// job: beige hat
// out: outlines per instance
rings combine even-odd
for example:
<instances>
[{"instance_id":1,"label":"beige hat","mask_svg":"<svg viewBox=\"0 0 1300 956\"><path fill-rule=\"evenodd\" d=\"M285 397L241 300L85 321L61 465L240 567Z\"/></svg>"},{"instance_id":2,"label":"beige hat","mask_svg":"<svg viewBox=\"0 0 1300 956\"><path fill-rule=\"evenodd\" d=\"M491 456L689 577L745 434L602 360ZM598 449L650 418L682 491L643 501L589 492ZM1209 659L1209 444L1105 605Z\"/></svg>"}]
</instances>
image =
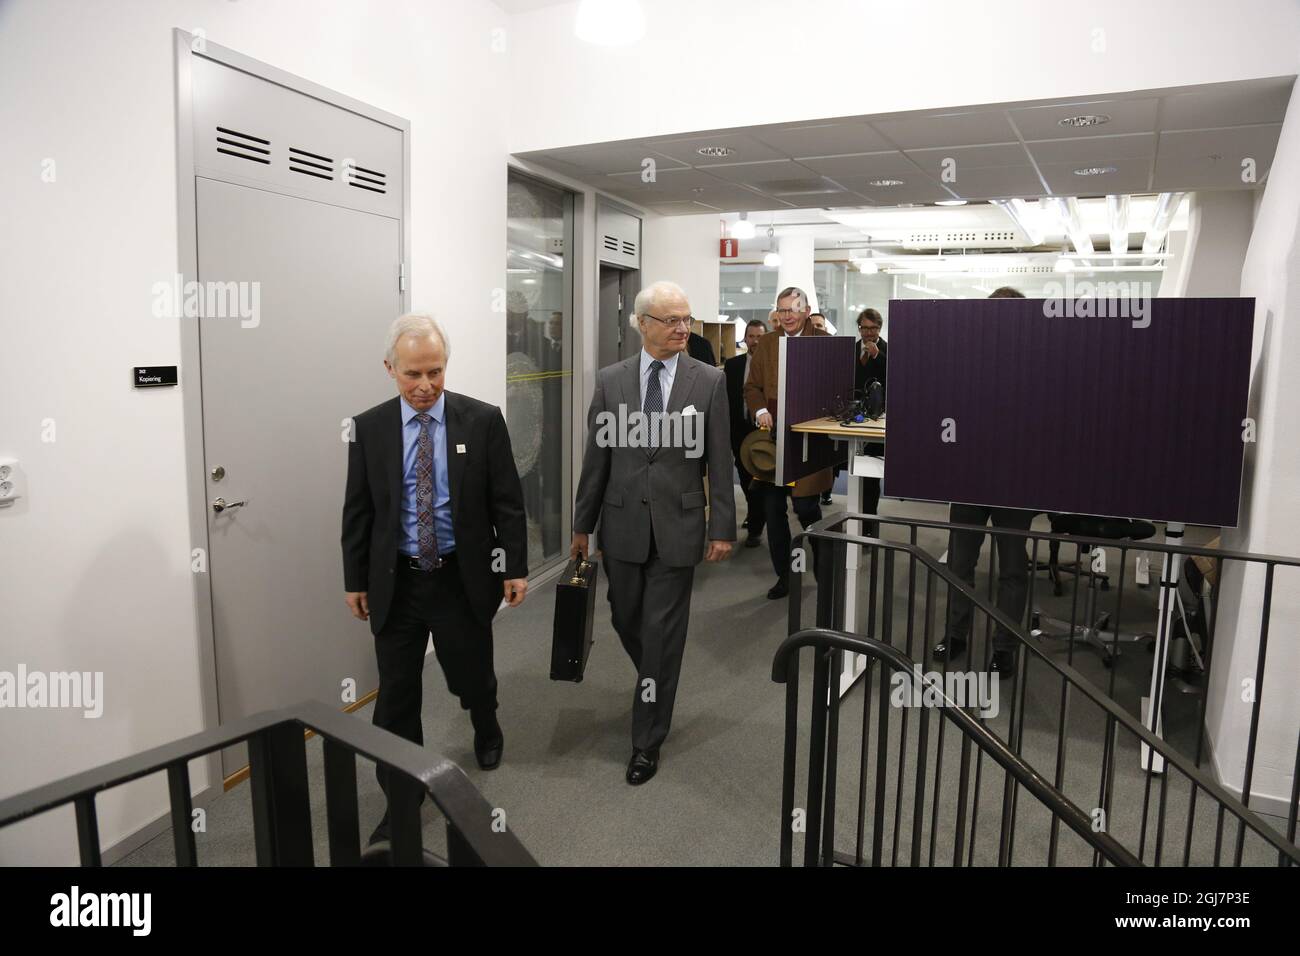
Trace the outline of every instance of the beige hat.
<instances>
[{"instance_id":1,"label":"beige hat","mask_svg":"<svg viewBox=\"0 0 1300 956\"><path fill-rule=\"evenodd\" d=\"M756 429L745 437L740 447L740 460L747 471L757 479L774 483L776 475L776 442L770 430Z\"/></svg>"}]
</instances>

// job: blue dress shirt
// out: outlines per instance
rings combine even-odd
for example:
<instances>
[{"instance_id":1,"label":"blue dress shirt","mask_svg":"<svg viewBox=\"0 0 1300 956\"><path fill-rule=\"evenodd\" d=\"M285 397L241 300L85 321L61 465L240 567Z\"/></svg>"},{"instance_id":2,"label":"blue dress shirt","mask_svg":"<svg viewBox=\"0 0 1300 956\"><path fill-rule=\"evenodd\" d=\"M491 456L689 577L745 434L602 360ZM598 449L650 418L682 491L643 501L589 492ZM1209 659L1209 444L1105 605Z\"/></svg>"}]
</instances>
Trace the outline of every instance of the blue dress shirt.
<instances>
[{"instance_id":1,"label":"blue dress shirt","mask_svg":"<svg viewBox=\"0 0 1300 956\"><path fill-rule=\"evenodd\" d=\"M451 515L445 418L445 393L428 412L432 420L428 423L433 446L433 495L435 532L439 555L451 554L456 548ZM402 544L403 554L419 556L418 518L416 501L418 440L421 426L416 417L419 413L403 397L399 397L403 424L403 490L401 514Z\"/></svg>"}]
</instances>

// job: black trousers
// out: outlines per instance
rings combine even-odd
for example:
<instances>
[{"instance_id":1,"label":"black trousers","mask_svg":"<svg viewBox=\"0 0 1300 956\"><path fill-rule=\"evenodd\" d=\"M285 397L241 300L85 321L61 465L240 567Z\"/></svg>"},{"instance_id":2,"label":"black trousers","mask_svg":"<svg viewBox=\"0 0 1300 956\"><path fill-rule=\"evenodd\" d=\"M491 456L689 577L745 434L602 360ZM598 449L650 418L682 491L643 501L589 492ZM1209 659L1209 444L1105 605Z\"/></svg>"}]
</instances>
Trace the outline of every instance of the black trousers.
<instances>
[{"instance_id":1,"label":"black trousers","mask_svg":"<svg viewBox=\"0 0 1300 956\"><path fill-rule=\"evenodd\" d=\"M612 622L623 646L637 671L637 683L634 690L632 730L633 748L656 751L666 738L670 728L688 629L691 593L695 568L667 566L660 560L652 532L647 560L641 564L604 557Z\"/></svg>"},{"instance_id":2,"label":"black trousers","mask_svg":"<svg viewBox=\"0 0 1300 956\"><path fill-rule=\"evenodd\" d=\"M822 518L819 495L803 496L793 496L791 488L764 482L755 482L761 491L768 535L769 552L773 567L779 578L786 578L790 574L792 537L789 528L786 498L793 500L794 510L802 528L806 529ZM820 547L813 547L813 570L816 575Z\"/></svg>"},{"instance_id":3,"label":"black trousers","mask_svg":"<svg viewBox=\"0 0 1300 956\"><path fill-rule=\"evenodd\" d=\"M1023 623L1028 586L1027 538L994 534L998 560L997 608L1012 620ZM1029 530L1036 513L1030 511L960 504L952 504L950 508L950 522L983 525L991 518L994 528ZM976 568L985 533L953 530L950 535L947 564L951 571L973 588ZM970 639L972 604L965 596L953 591L949 596L946 633L949 638ZM1013 650L1017 643L1013 635L999 624L995 629L993 639L995 650Z\"/></svg>"},{"instance_id":4,"label":"black trousers","mask_svg":"<svg viewBox=\"0 0 1300 956\"><path fill-rule=\"evenodd\" d=\"M379 675L379 688L372 724L423 746L421 712L423 667L430 633L449 690L477 720L490 716L497 708L492 629L473 615L454 555L441 569L425 572L413 570L399 557L392 608L381 632L374 638ZM385 774L377 766L376 775L381 787L387 792Z\"/></svg>"},{"instance_id":5,"label":"black trousers","mask_svg":"<svg viewBox=\"0 0 1300 956\"><path fill-rule=\"evenodd\" d=\"M733 449L740 487L747 503L747 515L745 525L749 535L757 537L762 535L766 522L766 516L761 491L764 483L757 481L744 467L740 460L738 447Z\"/></svg>"}]
</instances>

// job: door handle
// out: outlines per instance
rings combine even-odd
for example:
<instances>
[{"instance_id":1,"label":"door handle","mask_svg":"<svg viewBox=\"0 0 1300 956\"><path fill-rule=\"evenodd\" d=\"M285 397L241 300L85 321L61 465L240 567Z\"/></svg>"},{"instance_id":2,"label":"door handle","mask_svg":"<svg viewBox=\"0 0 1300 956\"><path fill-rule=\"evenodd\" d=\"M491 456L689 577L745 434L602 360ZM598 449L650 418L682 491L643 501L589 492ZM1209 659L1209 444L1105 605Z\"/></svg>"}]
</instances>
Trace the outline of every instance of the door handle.
<instances>
[{"instance_id":1,"label":"door handle","mask_svg":"<svg viewBox=\"0 0 1300 956\"><path fill-rule=\"evenodd\" d=\"M224 498L219 497L213 501L212 506L214 513L220 514L224 511L243 506L248 503L244 500L227 503Z\"/></svg>"}]
</instances>

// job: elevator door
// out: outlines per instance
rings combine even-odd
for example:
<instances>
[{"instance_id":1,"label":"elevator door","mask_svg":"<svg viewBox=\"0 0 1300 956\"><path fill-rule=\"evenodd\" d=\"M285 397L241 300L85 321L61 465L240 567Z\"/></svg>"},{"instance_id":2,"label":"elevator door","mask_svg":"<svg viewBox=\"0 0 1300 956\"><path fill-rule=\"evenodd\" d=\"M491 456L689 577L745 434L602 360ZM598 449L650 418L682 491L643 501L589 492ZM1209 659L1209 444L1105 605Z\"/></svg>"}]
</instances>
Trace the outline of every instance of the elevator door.
<instances>
[{"instance_id":1,"label":"elevator door","mask_svg":"<svg viewBox=\"0 0 1300 956\"><path fill-rule=\"evenodd\" d=\"M341 509L347 464L347 419L396 393L382 365L384 334L401 307L397 279L400 256L400 222L386 216L200 177L196 181L199 281L255 283L261 312L255 318L210 316L200 320L205 467L218 699L221 722L312 698L345 707L345 687L364 695L378 684L369 625L353 618L344 603L340 545ZM247 764L243 746L223 753L225 776ZM212 505L219 497L227 503L220 513Z\"/></svg>"}]
</instances>

